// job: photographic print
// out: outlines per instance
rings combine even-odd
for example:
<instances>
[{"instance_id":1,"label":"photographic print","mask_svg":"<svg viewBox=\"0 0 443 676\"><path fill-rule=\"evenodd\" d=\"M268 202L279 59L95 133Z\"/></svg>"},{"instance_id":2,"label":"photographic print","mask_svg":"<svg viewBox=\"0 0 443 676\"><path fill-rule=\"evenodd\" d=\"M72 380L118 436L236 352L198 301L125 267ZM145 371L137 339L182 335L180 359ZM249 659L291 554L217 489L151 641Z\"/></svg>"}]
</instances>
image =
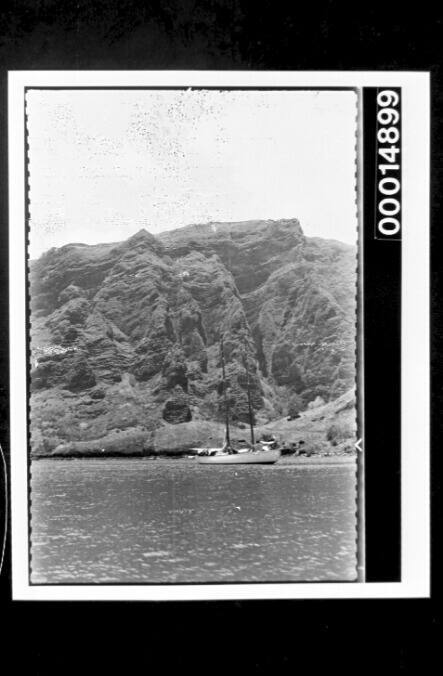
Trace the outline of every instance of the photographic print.
<instances>
[{"instance_id":1,"label":"photographic print","mask_svg":"<svg viewBox=\"0 0 443 676\"><path fill-rule=\"evenodd\" d=\"M27 542L15 537L21 579L31 591L85 589L88 598L109 598L106 590L151 589L149 599L185 588L204 599L206 589L224 599L248 587L272 596L323 583L360 587L365 581L365 323L373 331L364 311L364 251L370 252L369 238L393 256L393 272L400 253L407 198L402 189L402 89L392 84L365 89L359 80L279 83L213 77L200 84L196 76L158 74L135 86L129 77L82 84L82 77L32 82L19 91L25 126L16 132L24 151L26 271L20 285L26 299L26 330L12 350L26 348L26 392L19 401L26 406L28 448L17 464L14 484L21 484L20 509L27 503Z\"/></svg>"},{"instance_id":2,"label":"photographic print","mask_svg":"<svg viewBox=\"0 0 443 676\"><path fill-rule=\"evenodd\" d=\"M356 369L357 221L356 193L357 95L355 91L139 90L29 90L26 99L29 168L31 355L31 582L214 582L356 580Z\"/></svg>"}]
</instances>

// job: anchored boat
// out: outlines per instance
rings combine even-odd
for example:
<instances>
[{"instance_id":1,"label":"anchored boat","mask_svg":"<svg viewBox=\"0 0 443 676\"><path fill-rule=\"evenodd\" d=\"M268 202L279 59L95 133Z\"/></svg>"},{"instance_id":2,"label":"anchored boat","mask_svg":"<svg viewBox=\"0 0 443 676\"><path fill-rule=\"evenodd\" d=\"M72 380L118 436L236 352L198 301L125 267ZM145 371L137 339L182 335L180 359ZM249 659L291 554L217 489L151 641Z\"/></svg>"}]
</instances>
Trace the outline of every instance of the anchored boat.
<instances>
[{"instance_id":1,"label":"anchored boat","mask_svg":"<svg viewBox=\"0 0 443 676\"><path fill-rule=\"evenodd\" d=\"M279 460L281 454L279 449L272 442L260 444L256 444L255 440L253 418L253 411L251 399L249 371L247 363L247 356L245 351L245 366L247 386L248 406L251 439L250 447L236 450L233 446L230 438L229 409L226 390L226 381L224 351L222 338L221 343L221 356L223 387L223 392L225 415L225 440L223 446L219 448L215 448L199 449L197 459L199 464L217 465L226 464L273 464Z\"/></svg>"},{"instance_id":2,"label":"anchored boat","mask_svg":"<svg viewBox=\"0 0 443 676\"><path fill-rule=\"evenodd\" d=\"M199 455L197 458L199 464L212 464L216 465L221 464L274 464L280 457L280 449L271 449L267 450L263 449L255 450L251 449L246 451L232 452L225 452L223 451L217 452L212 455Z\"/></svg>"}]
</instances>

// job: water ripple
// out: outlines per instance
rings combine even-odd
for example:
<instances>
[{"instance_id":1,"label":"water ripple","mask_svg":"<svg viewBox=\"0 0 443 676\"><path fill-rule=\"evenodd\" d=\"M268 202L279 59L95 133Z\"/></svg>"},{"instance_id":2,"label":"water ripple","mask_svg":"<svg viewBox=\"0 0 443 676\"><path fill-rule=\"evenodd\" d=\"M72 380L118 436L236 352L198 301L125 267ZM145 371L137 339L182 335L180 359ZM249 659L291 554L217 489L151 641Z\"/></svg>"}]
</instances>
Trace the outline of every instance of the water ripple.
<instances>
[{"instance_id":1,"label":"water ripple","mask_svg":"<svg viewBox=\"0 0 443 676\"><path fill-rule=\"evenodd\" d=\"M32 582L81 583L137 582L145 584L163 582L213 582L354 580L356 567L355 536L355 473L347 466L288 466L278 464L271 467L213 468L178 460L153 463L140 459L41 460L32 464Z\"/></svg>"}]
</instances>

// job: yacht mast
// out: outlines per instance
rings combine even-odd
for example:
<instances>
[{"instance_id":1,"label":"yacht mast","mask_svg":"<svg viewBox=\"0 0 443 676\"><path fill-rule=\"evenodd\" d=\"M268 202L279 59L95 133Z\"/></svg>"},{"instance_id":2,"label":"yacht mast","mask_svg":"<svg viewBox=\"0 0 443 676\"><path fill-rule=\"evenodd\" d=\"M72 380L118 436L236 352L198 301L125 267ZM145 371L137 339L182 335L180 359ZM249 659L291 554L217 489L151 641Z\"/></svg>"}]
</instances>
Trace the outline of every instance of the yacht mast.
<instances>
[{"instance_id":1,"label":"yacht mast","mask_svg":"<svg viewBox=\"0 0 443 676\"><path fill-rule=\"evenodd\" d=\"M246 339L244 343L245 351L245 365L247 384L247 391L248 405L249 419L250 429L251 445L253 449L255 446L255 439L253 421L253 410L251 401L250 382L247 353L246 346Z\"/></svg>"},{"instance_id":2,"label":"yacht mast","mask_svg":"<svg viewBox=\"0 0 443 676\"><path fill-rule=\"evenodd\" d=\"M226 443L229 449L231 446L230 438L229 419L229 409L227 397L226 386L225 362L224 355L224 349L223 336L221 339L221 361L222 367L223 389L223 394L225 414L226 438Z\"/></svg>"}]
</instances>

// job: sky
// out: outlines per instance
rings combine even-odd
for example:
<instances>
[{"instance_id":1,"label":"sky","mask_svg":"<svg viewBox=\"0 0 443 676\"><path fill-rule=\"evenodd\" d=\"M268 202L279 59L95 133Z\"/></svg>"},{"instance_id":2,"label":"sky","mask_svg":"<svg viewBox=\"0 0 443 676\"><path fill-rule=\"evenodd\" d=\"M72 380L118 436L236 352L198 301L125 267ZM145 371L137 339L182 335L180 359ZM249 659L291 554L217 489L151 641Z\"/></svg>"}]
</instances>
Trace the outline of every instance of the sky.
<instances>
[{"instance_id":1,"label":"sky","mask_svg":"<svg viewBox=\"0 0 443 676\"><path fill-rule=\"evenodd\" d=\"M121 241L143 228L154 234L194 223L264 219L298 218L305 234L355 243L357 235L356 200L356 137L357 97L353 91L228 91L187 89L182 90L29 90L26 102L29 153L30 257L35 258L48 249L72 242L93 243Z\"/></svg>"}]
</instances>

